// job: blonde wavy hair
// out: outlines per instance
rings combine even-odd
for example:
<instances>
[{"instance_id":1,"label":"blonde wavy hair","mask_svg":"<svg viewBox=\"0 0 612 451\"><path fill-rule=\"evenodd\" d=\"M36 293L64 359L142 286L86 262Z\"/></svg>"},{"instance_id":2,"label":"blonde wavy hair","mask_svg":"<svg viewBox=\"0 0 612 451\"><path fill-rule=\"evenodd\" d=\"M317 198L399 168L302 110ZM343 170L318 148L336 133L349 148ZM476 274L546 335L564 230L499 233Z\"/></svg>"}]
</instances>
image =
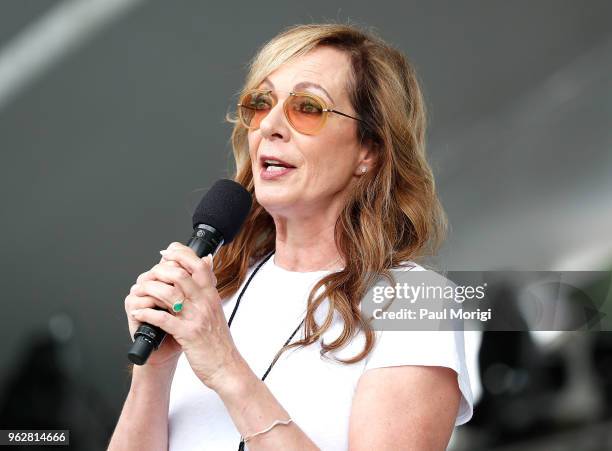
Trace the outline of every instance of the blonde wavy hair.
<instances>
[{"instance_id":1,"label":"blonde wavy hair","mask_svg":"<svg viewBox=\"0 0 612 451\"><path fill-rule=\"evenodd\" d=\"M343 347L361 330L365 333L365 346L360 354L348 360L334 359L346 364L355 363L366 357L374 346L375 333L360 313L360 302L377 276L392 277L389 270L407 261L417 261L436 253L446 234L446 216L437 197L433 175L425 154L426 110L416 73L404 55L370 31L365 31L353 25L326 23L298 25L287 28L263 46L251 61L244 86L238 95L260 84L264 78L280 66L308 52L318 46L330 46L345 52L351 57L352 69L346 88L353 108L364 123L359 122L357 140L369 142L376 151L376 167L358 181L335 226L335 243L346 264L343 270L325 276L313 288L309 295L303 338L282 348L276 355L274 362L285 351L293 347L310 345L321 339L321 355ZM256 200L247 137L248 130L239 123L235 113L228 113L226 120L234 124L231 140L236 167L234 179L253 195L254 203L246 222L234 241L221 249L214 258L217 288L222 299L234 295L245 279L249 268L275 249L275 227L272 217ZM322 336L332 323L335 310L344 321L343 333L330 344L323 343ZM316 323L313 314L326 297L331 306L322 325ZM316 297L317 291L323 287L323 291Z\"/></svg>"}]
</instances>

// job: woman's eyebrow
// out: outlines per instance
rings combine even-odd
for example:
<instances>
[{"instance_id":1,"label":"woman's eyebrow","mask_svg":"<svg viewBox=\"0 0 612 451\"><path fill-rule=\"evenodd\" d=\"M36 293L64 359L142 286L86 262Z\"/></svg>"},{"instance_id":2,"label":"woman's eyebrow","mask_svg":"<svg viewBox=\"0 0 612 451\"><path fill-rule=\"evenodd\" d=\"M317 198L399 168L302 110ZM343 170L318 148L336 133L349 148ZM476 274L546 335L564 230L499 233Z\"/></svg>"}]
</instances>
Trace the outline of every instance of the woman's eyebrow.
<instances>
[{"instance_id":1,"label":"woman's eyebrow","mask_svg":"<svg viewBox=\"0 0 612 451\"><path fill-rule=\"evenodd\" d=\"M320 85L316 83L312 82L305 81L299 83L295 85L293 89L298 90L309 87L321 90L328 98L333 104L334 102L330 94Z\"/></svg>"},{"instance_id":2,"label":"woman's eyebrow","mask_svg":"<svg viewBox=\"0 0 612 451\"><path fill-rule=\"evenodd\" d=\"M298 90L306 88L313 88L318 89L324 93L333 104L334 101L330 94L320 85L316 83L307 81L304 81L297 84L293 87L294 90ZM273 83L266 77L262 83L268 84L272 89L275 89Z\"/></svg>"}]
</instances>

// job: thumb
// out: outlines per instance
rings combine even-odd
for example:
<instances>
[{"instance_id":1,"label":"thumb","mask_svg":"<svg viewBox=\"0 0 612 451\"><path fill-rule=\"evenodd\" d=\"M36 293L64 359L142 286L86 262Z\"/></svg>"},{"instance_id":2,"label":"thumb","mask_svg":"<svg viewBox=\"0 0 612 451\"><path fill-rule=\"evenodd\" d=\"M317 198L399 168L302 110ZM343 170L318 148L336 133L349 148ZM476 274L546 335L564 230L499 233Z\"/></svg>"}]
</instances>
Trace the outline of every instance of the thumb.
<instances>
[{"instance_id":1,"label":"thumb","mask_svg":"<svg viewBox=\"0 0 612 451\"><path fill-rule=\"evenodd\" d=\"M209 266L214 273L214 265L213 258L212 254L208 254L207 256L202 257L202 260L206 261Z\"/></svg>"},{"instance_id":2,"label":"thumb","mask_svg":"<svg viewBox=\"0 0 612 451\"><path fill-rule=\"evenodd\" d=\"M214 271L213 258L212 254L210 254L202 258L202 260L206 261L210 268L214 286L216 287L217 283L217 279L215 274Z\"/></svg>"}]
</instances>

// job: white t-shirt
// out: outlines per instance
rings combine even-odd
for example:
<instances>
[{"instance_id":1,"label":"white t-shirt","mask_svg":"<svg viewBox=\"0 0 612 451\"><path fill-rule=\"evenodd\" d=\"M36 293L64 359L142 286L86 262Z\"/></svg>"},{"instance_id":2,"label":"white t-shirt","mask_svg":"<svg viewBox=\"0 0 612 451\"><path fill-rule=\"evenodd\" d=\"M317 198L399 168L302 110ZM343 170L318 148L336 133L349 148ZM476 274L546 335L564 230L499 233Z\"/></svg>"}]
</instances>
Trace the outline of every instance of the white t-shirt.
<instances>
[{"instance_id":1,"label":"white t-shirt","mask_svg":"<svg viewBox=\"0 0 612 451\"><path fill-rule=\"evenodd\" d=\"M319 343L302 348L292 348L281 355L264 381L275 397L299 426L319 448L326 451L347 450L350 412L353 395L360 376L368 369L391 366L408 365L444 366L455 370L462 395L455 425L465 424L472 417L473 399L465 360L463 331L377 331L377 344L367 358L356 363L348 365L321 358ZM305 316L308 295L316 282L332 271L292 272L277 266L272 256L254 276L241 301L232 323L231 330L236 347L255 373L261 378L276 354ZM219 396L203 384L193 372L184 354L181 354L172 383L169 412L169 451L235 451L239 445L240 435ZM364 344L362 331L345 347L334 353L339 358L345 359L360 354ZM222 305L228 321L242 287L257 265L250 268L240 290ZM324 343L330 343L342 331L342 320L336 315L332 328L324 334ZM317 311L315 318L318 324L322 324L329 307L326 301ZM303 329L299 329L291 342L303 337ZM419 265L413 264L415 270L425 270Z\"/></svg>"}]
</instances>

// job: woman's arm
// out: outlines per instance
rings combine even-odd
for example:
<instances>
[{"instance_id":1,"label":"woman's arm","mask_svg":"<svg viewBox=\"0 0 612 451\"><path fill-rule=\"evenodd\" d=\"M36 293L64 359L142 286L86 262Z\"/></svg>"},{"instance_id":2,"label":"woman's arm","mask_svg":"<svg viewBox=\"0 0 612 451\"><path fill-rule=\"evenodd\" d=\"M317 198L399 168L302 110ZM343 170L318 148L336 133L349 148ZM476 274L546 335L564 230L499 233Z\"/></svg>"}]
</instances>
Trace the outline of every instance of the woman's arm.
<instances>
[{"instance_id":1,"label":"woman's arm","mask_svg":"<svg viewBox=\"0 0 612 451\"><path fill-rule=\"evenodd\" d=\"M239 358L233 369L220 378L213 388L221 398L237 429L245 437L265 429L277 420L286 420L291 417L270 391L264 382L260 380L243 359ZM251 439L247 444L250 451L263 451L284 449L297 450L320 450L294 421L286 425L279 424L267 432Z\"/></svg>"},{"instance_id":2,"label":"woman's arm","mask_svg":"<svg viewBox=\"0 0 612 451\"><path fill-rule=\"evenodd\" d=\"M360 377L352 403L349 433L349 447L350 451L371 450L445 450L449 442L458 410L461 396L456 372L449 368L438 366L407 366L383 367L368 370Z\"/></svg>"},{"instance_id":3,"label":"woman's arm","mask_svg":"<svg viewBox=\"0 0 612 451\"><path fill-rule=\"evenodd\" d=\"M162 254L165 261L157 265L151 270L157 281L140 283L134 289L134 295L153 297L171 306L176 299L188 299L179 315L174 315L164 311L147 308L131 311L131 315L136 319L159 327L171 335L183 351L195 375L207 386L219 394L238 431L245 437L267 428L276 420L287 420L289 416L265 385L253 372L235 346L216 286L217 282L212 267L212 256L199 258L191 248L174 241ZM267 432L248 441L249 451L286 449L313 450L318 448L295 423L279 425ZM133 416L133 410L144 411L148 408L140 401L132 401L125 416ZM167 400L159 398L154 407L159 415L163 409L167 418ZM136 433L147 427L140 423L139 427L132 427ZM168 266L168 262L178 263L182 269ZM168 424L164 423L163 428L165 435ZM159 447L159 442L150 441ZM141 446L132 449L147 449Z\"/></svg>"},{"instance_id":4,"label":"woman's arm","mask_svg":"<svg viewBox=\"0 0 612 451\"><path fill-rule=\"evenodd\" d=\"M146 366L133 366L131 385L119 419L108 447L107 451L159 450L168 451L168 415L170 388L176 365L164 370L156 369L152 370Z\"/></svg>"}]
</instances>

